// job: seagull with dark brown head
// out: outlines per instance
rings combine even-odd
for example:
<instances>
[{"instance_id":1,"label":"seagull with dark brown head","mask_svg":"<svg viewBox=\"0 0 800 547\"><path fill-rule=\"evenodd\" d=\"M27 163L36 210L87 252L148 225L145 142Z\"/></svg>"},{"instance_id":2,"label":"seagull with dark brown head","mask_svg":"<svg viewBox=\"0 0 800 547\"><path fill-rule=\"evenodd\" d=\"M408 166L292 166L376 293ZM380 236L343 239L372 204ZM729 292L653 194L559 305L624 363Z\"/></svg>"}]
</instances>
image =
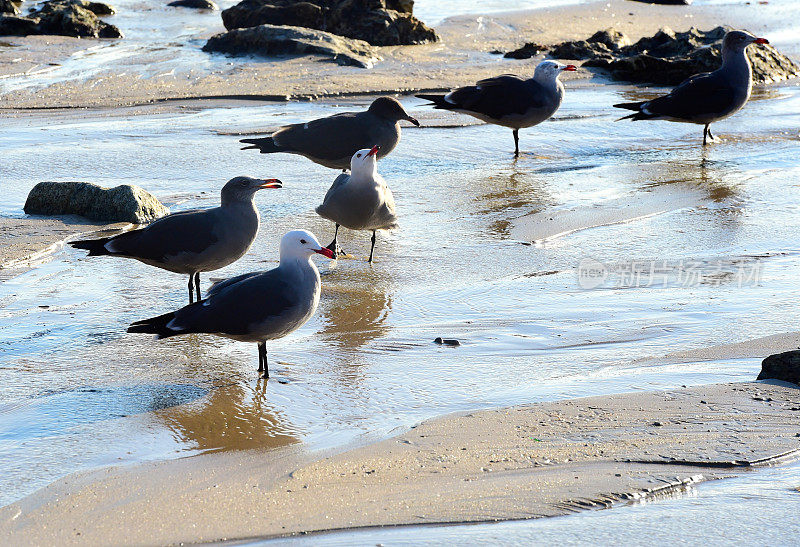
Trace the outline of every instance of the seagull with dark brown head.
<instances>
[{"instance_id":1,"label":"seagull with dark brown head","mask_svg":"<svg viewBox=\"0 0 800 547\"><path fill-rule=\"evenodd\" d=\"M255 239L259 226L259 215L253 200L256 191L266 188L282 188L282 183L276 179L261 180L248 177L236 177L225 184L221 192L221 206L213 208L174 213L155 221L144 228L127 232L108 238L70 242L73 247L90 251L88 256L109 255L135 259L146 264L177 273L189 275L189 303L193 302L195 294L200 301L200 273L216 270L235 262L247 252Z\"/></svg>"},{"instance_id":2,"label":"seagull with dark brown head","mask_svg":"<svg viewBox=\"0 0 800 547\"><path fill-rule=\"evenodd\" d=\"M710 129L710 124L724 119L734 114L742 108L750 97L752 86L752 69L745 52L748 45L755 44L769 44L766 39L757 37L745 31L735 30L727 33L723 39L722 52L722 66L713 72L696 74L687 79L668 94L648 101L615 104L614 107L637 111L622 118L634 121L645 120L663 120L704 125L703 145L707 144L709 138L714 139Z\"/></svg>"},{"instance_id":3,"label":"seagull with dark brown head","mask_svg":"<svg viewBox=\"0 0 800 547\"><path fill-rule=\"evenodd\" d=\"M380 147L379 158L388 155L397 145L401 136L400 121L405 120L419 127L419 122L407 113L403 106L395 99L390 97L380 97L375 99L367 110L362 112L346 112L307 122L284 126L269 137L249 139L243 139L239 142L250 145L242 149L258 149L262 153L271 153L282 152L302 155L316 163L330 168L345 170L349 168L352 155L359 150L377 145Z\"/></svg>"}]
</instances>

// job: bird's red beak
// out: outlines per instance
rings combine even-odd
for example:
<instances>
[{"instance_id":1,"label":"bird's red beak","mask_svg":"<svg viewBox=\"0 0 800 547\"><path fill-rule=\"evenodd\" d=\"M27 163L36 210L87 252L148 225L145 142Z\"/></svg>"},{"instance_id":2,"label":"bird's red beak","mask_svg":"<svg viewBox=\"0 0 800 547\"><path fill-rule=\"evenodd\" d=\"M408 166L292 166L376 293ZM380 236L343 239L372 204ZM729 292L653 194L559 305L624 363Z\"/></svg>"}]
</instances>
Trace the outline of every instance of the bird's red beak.
<instances>
[{"instance_id":1,"label":"bird's red beak","mask_svg":"<svg viewBox=\"0 0 800 547\"><path fill-rule=\"evenodd\" d=\"M376 145L372 147L372 149L368 152L367 156L369 156L376 155L380 149L380 146Z\"/></svg>"},{"instance_id":2,"label":"bird's red beak","mask_svg":"<svg viewBox=\"0 0 800 547\"><path fill-rule=\"evenodd\" d=\"M335 257L334 252L330 249L326 248L322 248L314 251L315 252L324 256L325 256L330 259L334 259Z\"/></svg>"},{"instance_id":3,"label":"bird's red beak","mask_svg":"<svg viewBox=\"0 0 800 547\"><path fill-rule=\"evenodd\" d=\"M272 188L277 189L282 188L282 183L280 180L272 178L274 179L265 179L259 187L259 188L266 189Z\"/></svg>"},{"instance_id":4,"label":"bird's red beak","mask_svg":"<svg viewBox=\"0 0 800 547\"><path fill-rule=\"evenodd\" d=\"M571 64L567 65L561 70L566 71L576 71L577 69L578 68L574 65Z\"/></svg>"},{"instance_id":5,"label":"bird's red beak","mask_svg":"<svg viewBox=\"0 0 800 547\"><path fill-rule=\"evenodd\" d=\"M767 39L763 38L757 38L754 42L754 43L759 44L769 44L769 42Z\"/></svg>"}]
</instances>

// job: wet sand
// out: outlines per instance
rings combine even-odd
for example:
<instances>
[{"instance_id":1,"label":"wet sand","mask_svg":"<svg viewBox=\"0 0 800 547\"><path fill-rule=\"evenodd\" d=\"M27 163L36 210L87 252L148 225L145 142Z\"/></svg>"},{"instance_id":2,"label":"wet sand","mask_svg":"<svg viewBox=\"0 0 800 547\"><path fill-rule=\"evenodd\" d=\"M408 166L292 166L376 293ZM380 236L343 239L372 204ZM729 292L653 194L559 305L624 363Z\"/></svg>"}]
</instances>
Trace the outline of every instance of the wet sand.
<instances>
[{"instance_id":1,"label":"wet sand","mask_svg":"<svg viewBox=\"0 0 800 547\"><path fill-rule=\"evenodd\" d=\"M715 6L673 6L643 5L622 0L488 15L475 15L451 17L435 27L442 39L436 44L380 48L384 60L371 70L340 66L314 57L263 59L214 57L218 62L177 71L171 69L160 73L158 67L169 59L183 54L183 50L146 51L127 57L122 67L103 71L87 79L79 78L55 81L43 88L36 86L10 90L0 96L0 108L11 109L104 106L114 107L158 101L191 98L248 98L260 100L284 100L373 93L403 93L464 85L499 72L531 72L538 58L521 61L506 60L489 53L494 50L508 51L528 41L549 44L570 39L584 39L598 30L613 27L623 31L634 40L666 26L676 31L684 31L691 27L710 28L722 23L760 32L785 25L781 15L757 5ZM53 37L8 37L0 51L11 51L0 57L0 76L6 77L27 74L57 74L56 69L71 63L70 56L80 51L88 61L107 42ZM592 77L587 70L561 79ZM215 32L207 32L195 37L200 44Z\"/></svg>"},{"instance_id":2,"label":"wet sand","mask_svg":"<svg viewBox=\"0 0 800 547\"><path fill-rule=\"evenodd\" d=\"M57 217L44 217L30 216L23 218L0 217L0 278L11 273L34 266L42 261L46 260L66 242L77 234L97 231L105 229L120 230L130 226L126 223L102 224L93 222L81 217L68 215Z\"/></svg>"},{"instance_id":3,"label":"wet sand","mask_svg":"<svg viewBox=\"0 0 800 547\"><path fill-rule=\"evenodd\" d=\"M424 422L403 435L322 458L293 448L214 454L124 468L109 468L66 478L21 501L0 509L0 540L17 545L54 544L104 544L111 538L118 544L168 544L282 536L290 534L370 526L492 521L561 515L661 494L696 482L730 476L751 467L796 459L800 445L797 423L800 393L796 386L760 383L743 383L576 399L455 415Z\"/></svg>"}]
</instances>

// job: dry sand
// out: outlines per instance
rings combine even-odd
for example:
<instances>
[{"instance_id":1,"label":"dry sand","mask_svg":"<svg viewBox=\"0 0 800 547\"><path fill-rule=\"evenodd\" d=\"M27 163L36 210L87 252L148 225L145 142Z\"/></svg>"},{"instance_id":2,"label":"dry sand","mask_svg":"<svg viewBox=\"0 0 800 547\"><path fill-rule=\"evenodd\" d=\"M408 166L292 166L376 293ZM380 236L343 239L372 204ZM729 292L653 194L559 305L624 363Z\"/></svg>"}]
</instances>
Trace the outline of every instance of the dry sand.
<instances>
[{"instance_id":1,"label":"dry sand","mask_svg":"<svg viewBox=\"0 0 800 547\"><path fill-rule=\"evenodd\" d=\"M295 533L367 526L504 520L559 515L667 492L693 482L729 476L746 468L795 458L800 452L800 391L797 387L753 382L569 400L449 416L425 422L400 436L319 459L293 448L216 454L122 468L109 468L66 478L21 501L0 509L0 543L17 545L68 544L166 544L277 536Z\"/></svg>"},{"instance_id":2,"label":"dry sand","mask_svg":"<svg viewBox=\"0 0 800 547\"><path fill-rule=\"evenodd\" d=\"M435 44L380 48L384 60L371 70L340 66L311 57L284 59L252 59L220 64L211 69L187 67L186 71L155 73L147 72L161 60L149 51L127 58L120 68L112 68L88 79L56 82L42 89L35 87L20 89L0 95L0 109L100 106L119 106L174 99L220 97L280 100L384 92L401 93L424 89L441 89L471 83L481 78L504 72L530 73L539 59L519 61L507 60L488 52L496 49L507 51L527 42L550 44L569 39L585 39L599 29L614 27L636 39L666 26L680 32L690 27L711 28L723 23L763 33L782 24L770 10L758 5L722 6L669 6L645 5L622 0L491 15L454 16L436 27L443 40ZM35 36L22 38L9 37L2 40L11 46L0 46L0 76L47 72L67 61L72 54L97 45L97 41ZM592 73L582 70L566 78L590 78ZM180 56L182 49L160 53L165 56Z\"/></svg>"}]
</instances>

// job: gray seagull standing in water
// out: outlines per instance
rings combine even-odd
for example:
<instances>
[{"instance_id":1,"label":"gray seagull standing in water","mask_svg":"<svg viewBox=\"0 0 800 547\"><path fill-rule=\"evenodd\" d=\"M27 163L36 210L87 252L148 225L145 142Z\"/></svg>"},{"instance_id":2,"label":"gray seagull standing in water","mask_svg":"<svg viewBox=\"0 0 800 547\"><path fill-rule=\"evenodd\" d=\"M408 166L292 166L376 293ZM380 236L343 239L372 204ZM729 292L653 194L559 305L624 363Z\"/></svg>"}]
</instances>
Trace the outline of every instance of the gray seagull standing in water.
<instances>
[{"instance_id":1,"label":"gray seagull standing in water","mask_svg":"<svg viewBox=\"0 0 800 547\"><path fill-rule=\"evenodd\" d=\"M337 238L340 225L353 230L372 230L370 255L368 261L372 263L376 238L376 230L396 228L395 202L393 196L384 179L377 173L377 156L380 148L376 145L369 149L361 149L352 156L350 164L351 174L341 173L335 180L323 199L323 203L315 209L320 216L335 222L335 232L334 239L328 247L335 255L344 254L338 247Z\"/></svg>"},{"instance_id":2,"label":"gray seagull standing in water","mask_svg":"<svg viewBox=\"0 0 800 547\"><path fill-rule=\"evenodd\" d=\"M320 297L320 274L310 258L317 253L333 259L333 252L321 246L314 235L304 230L294 230L285 234L280 243L280 263L278 267L265 272L253 272L234 277L213 285L204 299L164 315L132 323L127 332L156 334L158 339L193 333L207 333L239 341L258 343L259 369L263 378L269 378L266 341L283 337L305 324L315 313Z\"/></svg>"},{"instance_id":3,"label":"gray seagull standing in water","mask_svg":"<svg viewBox=\"0 0 800 547\"><path fill-rule=\"evenodd\" d=\"M288 125L278 130L270 137L250 139L241 139L241 143L251 145L241 149L258 149L262 153L284 152L302 155L315 162L329 168L345 170L349 167L351 157L356 151L376 144L380 146L380 157L387 155L395 148L401 137L399 121L406 120L419 127L419 122L407 113L398 101L390 97L379 97L373 101L367 111L342 113L304 123Z\"/></svg>"},{"instance_id":4,"label":"gray seagull standing in water","mask_svg":"<svg viewBox=\"0 0 800 547\"><path fill-rule=\"evenodd\" d=\"M704 125L703 136L703 145L707 145L707 138L714 139L709 124L729 117L742 108L750 97L752 85L752 73L750 63L745 53L746 47L751 44L769 44L766 39L757 37L747 32L737 30L728 32L723 39L722 54L722 66L713 72L694 75L684 81L668 94L648 101L615 104L614 107L637 111L620 119L643 120L664 120Z\"/></svg>"},{"instance_id":5,"label":"gray seagull standing in water","mask_svg":"<svg viewBox=\"0 0 800 547\"><path fill-rule=\"evenodd\" d=\"M563 99L564 87L558 78L562 71L576 71L575 65L564 65L548 59L538 64L531 79L524 80L513 75L504 75L479 81L476 85L459 88L445 95L427 94L419 94L415 96L432 102L434 108L455 111L468 114L488 123L512 128L515 146L515 156L519 157L519 129L534 126L550 118L558 109Z\"/></svg>"},{"instance_id":6,"label":"gray seagull standing in water","mask_svg":"<svg viewBox=\"0 0 800 547\"><path fill-rule=\"evenodd\" d=\"M189 275L189 302L193 303L195 291L198 302L201 296L199 273L220 269L236 261L246 253L255 239L259 225L259 215L253 201L254 195L258 190L265 188L282 188L282 183L276 179L263 180L246 177L236 177L226 183L221 192L221 206L214 208L173 213L154 222L142 229L126 232L113 237L91 240L81 240L70 243L73 247L89 250L89 256L107 255L131 258L173 272Z\"/></svg>"}]
</instances>

